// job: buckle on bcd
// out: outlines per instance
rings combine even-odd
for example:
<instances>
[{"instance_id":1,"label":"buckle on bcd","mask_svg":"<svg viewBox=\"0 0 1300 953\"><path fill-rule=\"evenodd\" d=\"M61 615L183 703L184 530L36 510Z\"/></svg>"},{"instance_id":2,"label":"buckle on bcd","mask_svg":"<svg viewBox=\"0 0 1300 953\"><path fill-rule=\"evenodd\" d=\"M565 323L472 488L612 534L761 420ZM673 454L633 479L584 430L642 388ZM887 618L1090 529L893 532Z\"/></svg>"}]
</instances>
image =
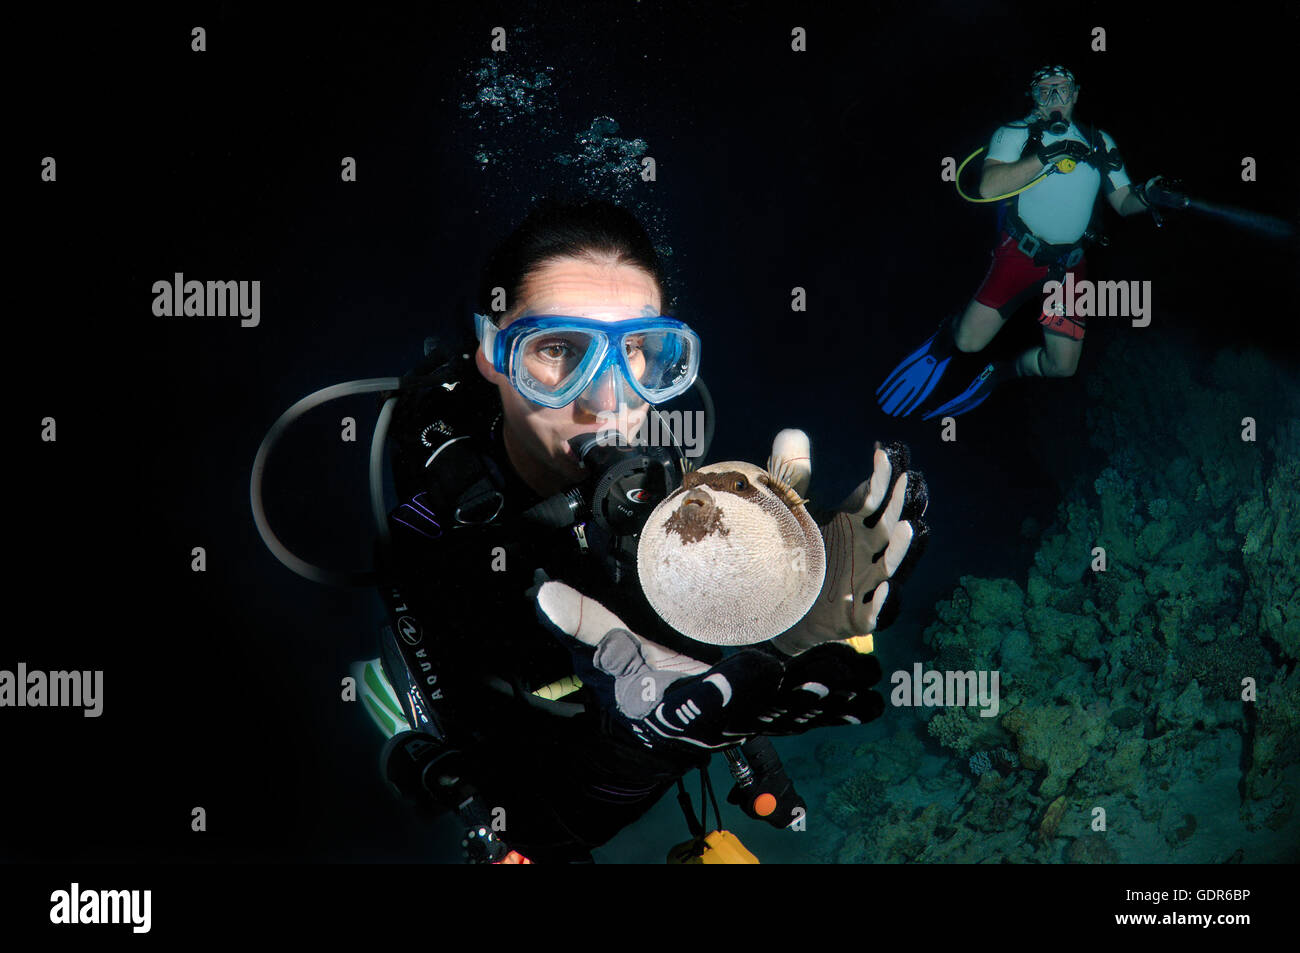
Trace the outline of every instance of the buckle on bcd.
<instances>
[{"instance_id":1,"label":"buckle on bcd","mask_svg":"<svg viewBox=\"0 0 1300 953\"><path fill-rule=\"evenodd\" d=\"M485 477L479 481L458 500L453 516L458 525L465 526L478 526L490 524L499 516L504 506L504 495L493 487Z\"/></svg>"},{"instance_id":2,"label":"buckle on bcd","mask_svg":"<svg viewBox=\"0 0 1300 953\"><path fill-rule=\"evenodd\" d=\"M1022 235L1016 247L1028 257L1034 258L1038 251L1042 243L1031 233L1027 231Z\"/></svg>"}]
</instances>

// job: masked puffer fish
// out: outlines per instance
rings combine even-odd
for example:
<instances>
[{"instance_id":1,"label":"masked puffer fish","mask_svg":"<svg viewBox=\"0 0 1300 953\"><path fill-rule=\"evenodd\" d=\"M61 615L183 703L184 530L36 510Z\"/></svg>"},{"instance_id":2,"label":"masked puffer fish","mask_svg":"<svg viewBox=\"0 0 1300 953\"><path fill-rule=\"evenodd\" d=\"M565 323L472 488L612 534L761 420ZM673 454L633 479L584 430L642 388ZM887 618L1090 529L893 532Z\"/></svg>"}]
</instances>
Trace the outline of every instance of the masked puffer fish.
<instances>
[{"instance_id":1,"label":"masked puffer fish","mask_svg":"<svg viewBox=\"0 0 1300 953\"><path fill-rule=\"evenodd\" d=\"M806 614L821 591L825 575L825 550L820 531L794 487L807 487L809 451L805 433L789 429L778 434L767 469L743 462L716 463L686 473L683 484L656 507L645 524L638 546L638 575L649 603L668 624L691 639L717 645L749 645L770 639L790 628Z\"/></svg>"}]
</instances>

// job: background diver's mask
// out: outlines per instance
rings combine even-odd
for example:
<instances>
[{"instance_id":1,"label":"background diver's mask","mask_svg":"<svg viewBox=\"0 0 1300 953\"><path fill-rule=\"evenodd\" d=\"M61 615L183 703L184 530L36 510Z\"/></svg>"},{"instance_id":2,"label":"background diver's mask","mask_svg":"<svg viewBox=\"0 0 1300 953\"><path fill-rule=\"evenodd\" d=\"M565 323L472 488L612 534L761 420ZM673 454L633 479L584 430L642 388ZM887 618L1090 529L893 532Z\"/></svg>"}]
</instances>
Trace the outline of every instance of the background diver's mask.
<instances>
[{"instance_id":1,"label":"background diver's mask","mask_svg":"<svg viewBox=\"0 0 1300 953\"><path fill-rule=\"evenodd\" d=\"M1048 73L1045 69L1036 74L1031 86L1030 95L1039 107L1065 107L1071 102L1077 90L1072 74L1062 67L1057 67L1054 72ZM1052 108L1048 118L1044 123L1046 130L1054 135L1063 136L1068 132L1069 123L1065 121L1061 108ZM1064 76L1067 82L1055 85L1043 85L1043 81L1055 76Z\"/></svg>"},{"instance_id":2,"label":"background diver's mask","mask_svg":"<svg viewBox=\"0 0 1300 953\"><path fill-rule=\"evenodd\" d=\"M1077 90L1072 81L1058 85L1046 85L1036 84L1031 89L1031 95L1035 103L1041 106L1059 105L1063 106L1068 104Z\"/></svg>"},{"instance_id":3,"label":"background diver's mask","mask_svg":"<svg viewBox=\"0 0 1300 953\"><path fill-rule=\"evenodd\" d=\"M700 344L698 336L684 323L663 315L608 321L564 315L535 315L519 318L502 330L487 315L475 314L475 323L484 358L526 399L547 408L560 408L580 399L589 405L612 411L665 402L686 392L694 383L699 370Z\"/></svg>"},{"instance_id":4,"label":"background diver's mask","mask_svg":"<svg viewBox=\"0 0 1300 953\"><path fill-rule=\"evenodd\" d=\"M1042 68L1036 71L1031 78L1029 94L1038 107L1068 106L1079 88L1073 73L1064 66L1057 65ZM1060 110L1052 110L1046 130L1055 135L1064 135L1070 126L1064 120ZM1045 81L1060 76L1065 82L1046 86Z\"/></svg>"}]
</instances>

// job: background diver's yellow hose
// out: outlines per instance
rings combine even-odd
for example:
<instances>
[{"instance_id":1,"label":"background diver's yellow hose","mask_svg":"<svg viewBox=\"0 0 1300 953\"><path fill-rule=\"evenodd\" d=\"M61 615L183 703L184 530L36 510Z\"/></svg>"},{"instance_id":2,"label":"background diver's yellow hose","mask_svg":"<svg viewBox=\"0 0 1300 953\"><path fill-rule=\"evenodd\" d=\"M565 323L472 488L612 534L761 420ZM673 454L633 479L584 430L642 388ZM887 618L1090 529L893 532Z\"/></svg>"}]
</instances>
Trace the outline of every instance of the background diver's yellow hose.
<instances>
[{"instance_id":1,"label":"background diver's yellow hose","mask_svg":"<svg viewBox=\"0 0 1300 953\"><path fill-rule=\"evenodd\" d=\"M1031 188L1040 182L1055 169L1067 173L1073 171L1076 164L1074 160L1067 157L1054 164L1049 164L1043 172L1020 189L1005 194L987 198L974 198L967 195L960 188L960 177L963 169L975 156L984 151L984 147L980 147L969 155L960 165L957 170L955 185L958 194L968 202L977 203L988 203L1000 201L1017 195Z\"/></svg>"}]
</instances>

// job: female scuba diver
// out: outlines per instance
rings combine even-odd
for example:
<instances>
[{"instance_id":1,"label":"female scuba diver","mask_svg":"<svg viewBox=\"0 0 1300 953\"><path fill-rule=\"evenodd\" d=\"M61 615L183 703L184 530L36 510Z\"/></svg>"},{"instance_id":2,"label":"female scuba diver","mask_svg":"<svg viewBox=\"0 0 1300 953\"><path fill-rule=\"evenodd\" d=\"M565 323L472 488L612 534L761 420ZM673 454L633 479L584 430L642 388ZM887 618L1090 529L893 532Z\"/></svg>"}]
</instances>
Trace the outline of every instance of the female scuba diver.
<instances>
[{"instance_id":1,"label":"female scuba diver","mask_svg":"<svg viewBox=\"0 0 1300 953\"><path fill-rule=\"evenodd\" d=\"M925 480L908 469L905 447L875 448L872 476L823 522L829 566L821 598L798 625L770 643L731 652L684 638L653 613L636 579L635 538L651 508L680 482L685 464L680 446L646 446L633 437L656 405L682 395L697 382L701 340L687 324L664 315L665 279L654 245L631 213L604 201L542 201L490 257L481 278L474 355L434 353L404 381L391 420L394 480L401 503L389 513L390 543L380 550L380 587L391 625L382 637L382 670L369 670L373 710L385 704L392 731L381 760L396 792L424 812L455 811L465 823L467 856L475 862L591 862L591 851L643 815L687 771L707 765L714 750L741 751L747 795L731 794L746 813L781 828L798 824L805 807L765 735L798 734L821 725L860 723L879 716L885 705L872 687L882 674L876 658L838 641L874 632L896 612L898 583L924 549ZM666 654L690 663L647 686L646 706L629 706L615 682L627 655L661 658ZM607 617L617 639L578 641L581 613L588 627Z\"/></svg>"}]
</instances>

